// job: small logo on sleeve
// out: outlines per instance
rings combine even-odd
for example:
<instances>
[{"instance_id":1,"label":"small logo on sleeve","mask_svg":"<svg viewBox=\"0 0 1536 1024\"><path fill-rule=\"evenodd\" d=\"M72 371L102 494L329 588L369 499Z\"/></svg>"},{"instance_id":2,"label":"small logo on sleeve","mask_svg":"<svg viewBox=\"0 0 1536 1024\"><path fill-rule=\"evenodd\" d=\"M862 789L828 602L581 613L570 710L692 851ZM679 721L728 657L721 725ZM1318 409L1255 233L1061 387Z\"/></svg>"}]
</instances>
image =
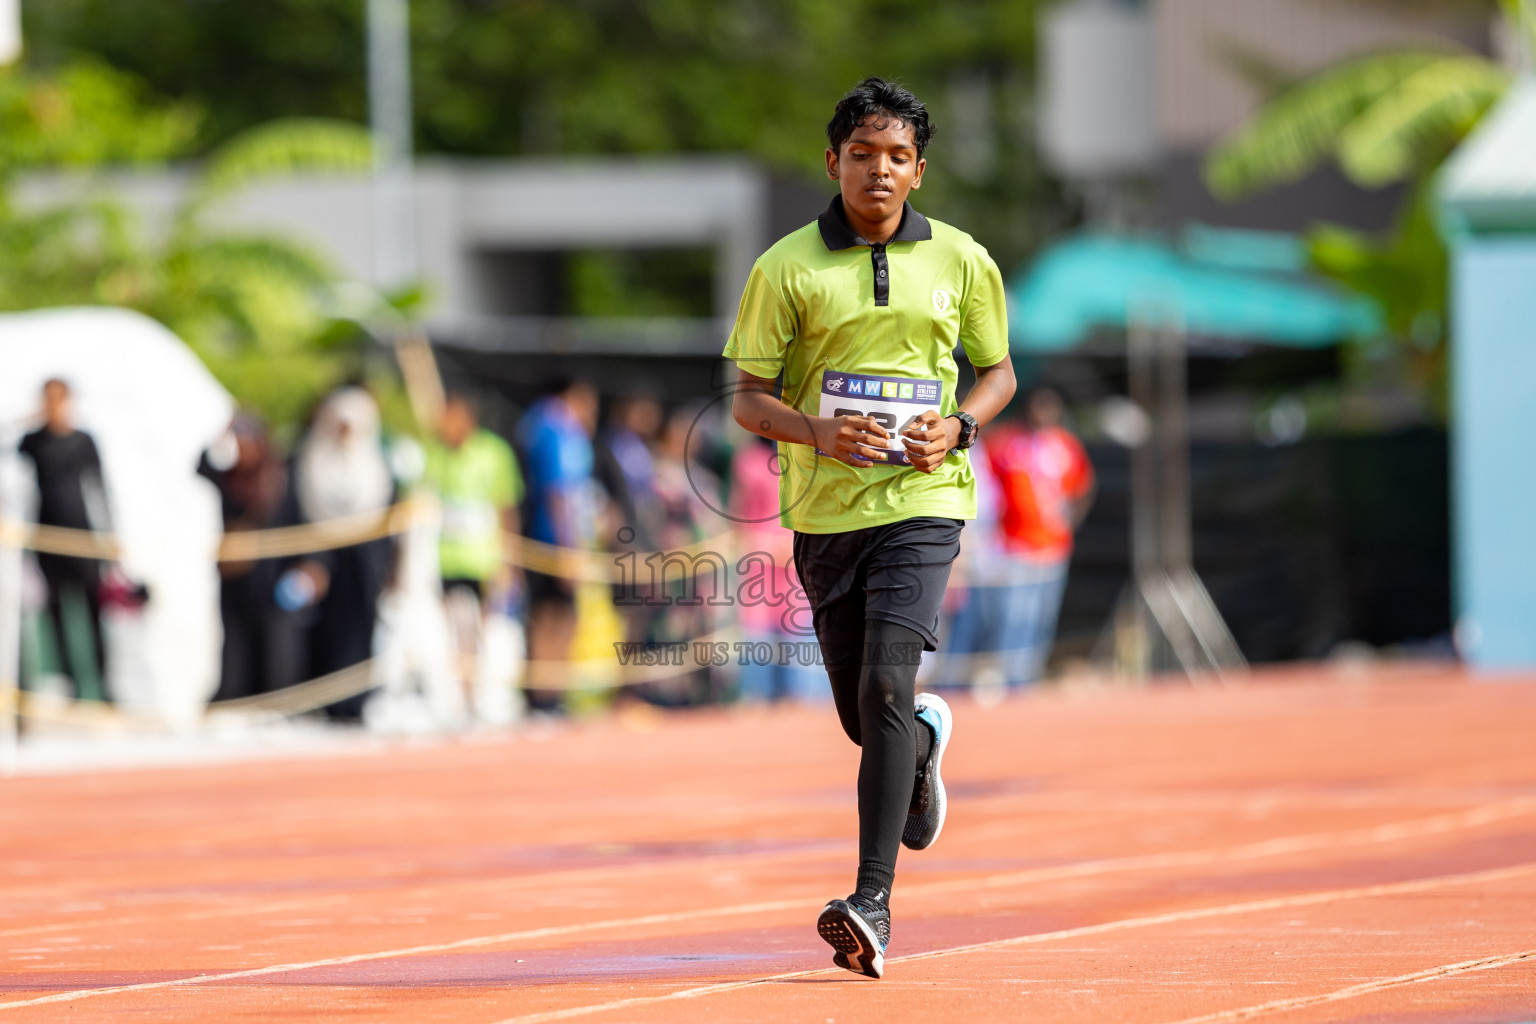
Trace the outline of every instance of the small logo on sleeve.
<instances>
[{"instance_id":1,"label":"small logo on sleeve","mask_svg":"<svg viewBox=\"0 0 1536 1024\"><path fill-rule=\"evenodd\" d=\"M948 309L951 303L951 296L946 290L938 289L933 292L932 298L934 307L936 312L943 313Z\"/></svg>"}]
</instances>

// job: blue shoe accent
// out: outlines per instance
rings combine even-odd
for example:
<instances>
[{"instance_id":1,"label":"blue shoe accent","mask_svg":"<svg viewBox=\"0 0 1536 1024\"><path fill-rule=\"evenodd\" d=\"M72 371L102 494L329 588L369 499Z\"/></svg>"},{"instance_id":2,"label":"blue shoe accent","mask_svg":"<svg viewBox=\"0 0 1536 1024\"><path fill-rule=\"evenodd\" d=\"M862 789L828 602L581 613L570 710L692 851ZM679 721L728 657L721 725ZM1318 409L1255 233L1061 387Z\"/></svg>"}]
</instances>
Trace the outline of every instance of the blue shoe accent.
<instances>
[{"instance_id":1,"label":"blue shoe accent","mask_svg":"<svg viewBox=\"0 0 1536 1024\"><path fill-rule=\"evenodd\" d=\"M926 692L916 695L914 715L917 721L932 731L933 741L927 761L917 774L911 803L902 838L903 845L915 850L925 849L935 842L943 828L947 810L947 797L940 773L941 761L953 732L953 717L948 704L938 695Z\"/></svg>"}]
</instances>

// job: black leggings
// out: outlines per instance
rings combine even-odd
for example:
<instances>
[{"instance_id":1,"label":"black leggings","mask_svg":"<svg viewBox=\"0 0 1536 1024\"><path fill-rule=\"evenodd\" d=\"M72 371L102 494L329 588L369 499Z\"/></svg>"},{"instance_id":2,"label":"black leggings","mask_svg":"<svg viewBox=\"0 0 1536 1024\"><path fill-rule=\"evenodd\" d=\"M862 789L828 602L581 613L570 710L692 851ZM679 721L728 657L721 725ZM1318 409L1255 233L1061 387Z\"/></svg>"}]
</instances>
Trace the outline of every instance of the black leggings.
<instances>
[{"instance_id":1,"label":"black leggings","mask_svg":"<svg viewBox=\"0 0 1536 1024\"><path fill-rule=\"evenodd\" d=\"M932 737L927 727L918 729L914 716L915 679L924 645L923 635L901 624L872 618L865 621L861 663L842 668L827 668L836 707L844 731L862 750L857 787L858 798L860 863L857 887L891 888L900 842L912 796L916 767L926 761ZM824 646L840 647L843 642L858 642L853 638L821 638Z\"/></svg>"},{"instance_id":2,"label":"black leggings","mask_svg":"<svg viewBox=\"0 0 1536 1024\"><path fill-rule=\"evenodd\" d=\"M842 533L795 534L794 551L797 573L813 612L813 621L843 728L863 749L857 788L860 824L860 863L857 887L889 890L914 785L915 765L927 761L932 733L915 725L913 701L921 651L938 647L935 632L952 562L958 554L962 521L939 517L923 516Z\"/></svg>"}]
</instances>

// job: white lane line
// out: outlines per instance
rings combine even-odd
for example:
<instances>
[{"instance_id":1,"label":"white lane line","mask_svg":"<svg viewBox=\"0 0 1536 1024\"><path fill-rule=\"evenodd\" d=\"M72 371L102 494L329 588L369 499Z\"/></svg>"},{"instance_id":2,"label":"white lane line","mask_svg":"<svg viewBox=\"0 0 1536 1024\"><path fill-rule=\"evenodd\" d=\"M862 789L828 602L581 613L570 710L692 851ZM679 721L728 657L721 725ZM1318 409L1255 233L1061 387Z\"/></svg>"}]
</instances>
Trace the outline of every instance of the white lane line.
<instances>
[{"instance_id":1,"label":"white lane line","mask_svg":"<svg viewBox=\"0 0 1536 1024\"><path fill-rule=\"evenodd\" d=\"M1536 873L1536 861L1504 868L1377 885L1326 891L1136 917L1050 932L1037 933L886 959L887 965L953 956L1174 923L1357 899L1406 894L1447 886L1492 882ZM637 1006L696 998L814 975L845 973L836 967L817 971L797 972L693 988L652 996L642 996L506 1018L496 1024L540 1024Z\"/></svg>"},{"instance_id":2,"label":"white lane line","mask_svg":"<svg viewBox=\"0 0 1536 1024\"><path fill-rule=\"evenodd\" d=\"M423 955L573 934L600 929L635 928L722 915L768 913L820 905L820 901L798 900L775 901L569 925L510 932L392 950L356 954L297 963L195 975L183 978L93 989L78 990L0 1004L0 1010L68 1001L93 997L228 981L385 959Z\"/></svg>"},{"instance_id":3,"label":"white lane line","mask_svg":"<svg viewBox=\"0 0 1536 1024\"><path fill-rule=\"evenodd\" d=\"M1245 1020L1271 1013L1340 1001L1396 987L1427 982L1471 971L1492 969L1524 961L1536 959L1536 949L1439 966L1411 973L1359 984L1330 992L1277 1000L1186 1019L1176 1024L1220 1024L1224 1022Z\"/></svg>"},{"instance_id":4,"label":"white lane line","mask_svg":"<svg viewBox=\"0 0 1536 1024\"><path fill-rule=\"evenodd\" d=\"M227 917L330 907L369 896L387 896L393 904L463 892L477 892L600 882L606 879L644 877L678 871L698 872L720 867L749 867L761 864L847 856L853 844L840 841L816 848L731 854L710 853L687 858L627 865L576 868L456 883L400 889L361 889L330 895L270 903L255 902L161 915L140 915L90 920L71 920L0 930L0 938L5 938L97 927L132 925L171 921L195 921Z\"/></svg>"},{"instance_id":5,"label":"white lane line","mask_svg":"<svg viewBox=\"0 0 1536 1024\"><path fill-rule=\"evenodd\" d=\"M971 879L906 885L899 891L903 898L979 888L995 888L1144 869L1191 866L1425 837L1484 825L1536 812L1536 798L1519 797L1463 811L1361 829L1290 836L1235 846L1092 860ZM846 847L726 855L710 854L697 859L578 869L478 882L410 888L390 894L395 901L424 898L479 888L520 887L665 873L676 870L700 870L717 861L737 865L782 861L812 860L840 853ZM122 926L171 921L192 921L332 906L382 892L369 890L269 904L256 903L182 913L68 921L0 930L0 939L96 927ZM588 927L607 927L601 921Z\"/></svg>"},{"instance_id":6,"label":"white lane line","mask_svg":"<svg viewBox=\"0 0 1536 1024\"><path fill-rule=\"evenodd\" d=\"M1536 798L1521 797L1459 812L1436 815L1422 819L1351 830L1289 836L1226 847L1102 859L976 878L905 885L896 890L899 896L922 895L998 887L1092 875L1115 871L1207 865L1235 860L1248 860L1294 853L1391 842L1433 836L1498 822L1536 812Z\"/></svg>"},{"instance_id":7,"label":"white lane line","mask_svg":"<svg viewBox=\"0 0 1536 1024\"><path fill-rule=\"evenodd\" d=\"M1521 799L1471 811L1367 829L1289 837L1241 846L1107 860L1007 874L961 883L942 882L904 887L903 896L918 896L978 886L998 887L1036 881L1172 865L1204 864L1232 858L1261 856L1259 849L1281 853L1429 835L1454 829L1456 820L1464 827L1496 821L1516 813L1515 803L1529 811L1536 801ZM621 928L631 928L739 914L768 913L821 907L823 900L819 897L780 900L548 927L305 962L189 976L185 978L59 993L25 1000L0 1003L0 1010L122 993L231 980L384 959L404 957ZM728 984L737 987L763 983L756 979ZM1026 936L1016 941L1041 941Z\"/></svg>"}]
</instances>

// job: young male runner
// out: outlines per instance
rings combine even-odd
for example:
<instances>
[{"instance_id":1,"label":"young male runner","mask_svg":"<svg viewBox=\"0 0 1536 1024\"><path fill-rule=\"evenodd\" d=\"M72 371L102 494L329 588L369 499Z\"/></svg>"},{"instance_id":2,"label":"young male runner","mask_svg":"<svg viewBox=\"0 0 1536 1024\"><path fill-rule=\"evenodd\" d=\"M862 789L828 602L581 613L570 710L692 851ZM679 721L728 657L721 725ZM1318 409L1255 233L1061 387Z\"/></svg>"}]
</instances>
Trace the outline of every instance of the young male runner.
<instances>
[{"instance_id":1,"label":"young male runner","mask_svg":"<svg viewBox=\"0 0 1536 1024\"><path fill-rule=\"evenodd\" d=\"M936 649L935 626L963 521L975 517L974 479L965 449L1014 394L1002 276L984 249L963 232L922 216L907 203L908 192L920 186L931 128L925 106L904 89L871 75L838 103L828 128L827 172L841 190L818 220L777 242L754 264L725 353L739 368L733 415L745 429L780 442L782 524L795 531L794 552L842 726L862 750L858 781L860 863L853 895L827 904L817 924L839 967L879 978L891 927L888 906L899 842L918 850L933 844L945 820L945 795L938 768L952 731L949 709L938 696L913 694L920 653ZM957 343L976 370L976 384L957 406Z\"/></svg>"}]
</instances>

